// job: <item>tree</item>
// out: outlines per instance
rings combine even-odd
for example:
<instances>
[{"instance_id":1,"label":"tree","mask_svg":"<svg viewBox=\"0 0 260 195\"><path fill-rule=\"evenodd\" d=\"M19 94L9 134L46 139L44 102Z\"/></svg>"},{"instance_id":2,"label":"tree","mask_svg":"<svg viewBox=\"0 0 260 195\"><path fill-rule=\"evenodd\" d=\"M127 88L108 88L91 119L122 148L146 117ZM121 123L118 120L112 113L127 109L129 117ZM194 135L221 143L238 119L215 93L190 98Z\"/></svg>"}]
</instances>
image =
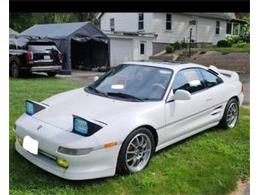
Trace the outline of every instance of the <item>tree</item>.
<instances>
[{"instance_id":1,"label":"tree","mask_svg":"<svg viewBox=\"0 0 260 195\"><path fill-rule=\"evenodd\" d=\"M93 23L97 25L98 23L95 17L97 13L91 12L92 13L85 12L81 12L83 13L10 13L10 27L16 31L20 32L34 25L35 24L42 24L55 23L76 22L92 21Z\"/></svg>"}]
</instances>

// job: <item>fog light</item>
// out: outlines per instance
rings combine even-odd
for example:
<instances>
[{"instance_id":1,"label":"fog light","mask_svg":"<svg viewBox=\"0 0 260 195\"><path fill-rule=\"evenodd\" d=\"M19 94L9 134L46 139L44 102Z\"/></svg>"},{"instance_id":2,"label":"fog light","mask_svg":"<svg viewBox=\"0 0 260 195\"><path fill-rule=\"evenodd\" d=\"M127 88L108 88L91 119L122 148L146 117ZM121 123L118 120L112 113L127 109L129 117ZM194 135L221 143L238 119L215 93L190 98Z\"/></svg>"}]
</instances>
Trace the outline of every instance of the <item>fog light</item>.
<instances>
[{"instance_id":1,"label":"fog light","mask_svg":"<svg viewBox=\"0 0 260 195\"><path fill-rule=\"evenodd\" d=\"M62 158L57 158L57 164L62 167L66 169L69 167L69 162L66 160Z\"/></svg>"}]
</instances>

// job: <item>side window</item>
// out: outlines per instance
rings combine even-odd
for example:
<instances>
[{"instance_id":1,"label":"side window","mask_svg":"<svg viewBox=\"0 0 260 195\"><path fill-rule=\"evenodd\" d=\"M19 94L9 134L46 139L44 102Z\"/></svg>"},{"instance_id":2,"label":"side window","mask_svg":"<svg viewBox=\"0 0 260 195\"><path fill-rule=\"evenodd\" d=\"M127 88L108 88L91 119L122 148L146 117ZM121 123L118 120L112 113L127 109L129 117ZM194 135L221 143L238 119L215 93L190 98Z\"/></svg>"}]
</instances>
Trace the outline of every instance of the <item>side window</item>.
<instances>
[{"instance_id":1,"label":"side window","mask_svg":"<svg viewBox=\"0 0 260 195\"><path fill-rule=\"evenodd\" d=\"M204 81L207 87L209 88L217 85L223 82L223 80L221 78L214 74L206 70L201 69L200 71L204 79Z\"/></svg>"},{"instance_id":2,"label":"side window","mask_svg":"<svg viewBox=\"0 0 260 195\"><path fill-rule=\"evenodd\" d=\"M174 80L173 87L174 94L176 90L181 89L189 91L191 93L193 93L201 90L206 88L205 87L203 82L203 78L197 69L186 69L178 72Z\"/></svg>"},{"instance_id":3,"label":"side window","mask_svg":"<svg viewBox=\"0 0 260 195\"><path fill-rule=\"evenodd\" d=\"M144 28L144 14L143 13L139 13L138 18L138 30L143 30Z\"/></svg>"},{"instance_id":4,"label":"side window","mask_svg":"<svg viewBox=\"0 0 260 195\"><path fill-rule=\"evenodd\" d=\"M9 49L16 49L16 45L14 40L9 40Z\"/></svg>"}]
</instances>

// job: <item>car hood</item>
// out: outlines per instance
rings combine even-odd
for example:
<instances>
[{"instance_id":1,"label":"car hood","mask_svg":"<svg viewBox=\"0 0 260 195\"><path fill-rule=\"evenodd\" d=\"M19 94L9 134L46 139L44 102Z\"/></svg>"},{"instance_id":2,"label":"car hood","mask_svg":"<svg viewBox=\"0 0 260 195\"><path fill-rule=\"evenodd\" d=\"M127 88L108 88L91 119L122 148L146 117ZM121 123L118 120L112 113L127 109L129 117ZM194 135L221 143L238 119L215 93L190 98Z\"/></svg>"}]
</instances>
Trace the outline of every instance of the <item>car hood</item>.
<instances>
[{"instance_id":1,"label":"car hood","mask_svg":"<svg viewBox=\"0 0 260 195\"><path fill-rule=\"evenodd\" d=\"M71 131L73 126L73 115L76 115L103 126L118 121L121 117L125 117L129 114L129 118L133 118L135 113L139 113L139 114L143 112L152 106L152 102L132 102L113 99L92 94L85 92L83 88L81 88L56 95L45 100L41 103L48 105L47 108L35 114L34 117L42 121L57 127L67 130Z\"/></svg>"}]
</instances>

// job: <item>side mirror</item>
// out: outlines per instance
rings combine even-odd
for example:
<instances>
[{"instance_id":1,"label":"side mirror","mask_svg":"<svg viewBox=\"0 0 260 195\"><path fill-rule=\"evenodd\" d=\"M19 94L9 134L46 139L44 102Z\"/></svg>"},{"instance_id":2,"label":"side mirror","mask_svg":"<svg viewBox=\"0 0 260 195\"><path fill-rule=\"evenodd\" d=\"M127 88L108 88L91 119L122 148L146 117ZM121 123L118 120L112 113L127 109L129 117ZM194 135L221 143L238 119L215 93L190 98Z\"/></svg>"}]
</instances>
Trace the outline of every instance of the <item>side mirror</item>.
<instances>
[{"instance_id":1,"label":"side mirror","mask_svg":"<svg viewBox=\"0 0 260 195\"><path fill-rule=\"evenodd\" d=\"M186 91L188 90L182 90L180 89L176 91L173 97L174 100L190 100L191 99L191 95L190 92Z\"/></svg>"},{"instance_id":2,"label":"side mirror","mask_svg":"<svg viewBox=\"0 0 260 195\"><path fill-rule=\"evenodd\" d=\"M96 81L99 79L98 75L97 77L96 75L93 80Z\"/></svg>"},{"instance_id":3,"label":"side mirror","mask_svg":"<svg viewBox=\"0 0 260 195\"><path fill-rule=\"evenodd\" d=\"M168 101L177 100L189 100L191 99L191 95L190 92L186 91L188 90L184 90L178 89L180 90L177 90L174 94L172 89L168 98Z\"/></svg>"}]
</instances>

